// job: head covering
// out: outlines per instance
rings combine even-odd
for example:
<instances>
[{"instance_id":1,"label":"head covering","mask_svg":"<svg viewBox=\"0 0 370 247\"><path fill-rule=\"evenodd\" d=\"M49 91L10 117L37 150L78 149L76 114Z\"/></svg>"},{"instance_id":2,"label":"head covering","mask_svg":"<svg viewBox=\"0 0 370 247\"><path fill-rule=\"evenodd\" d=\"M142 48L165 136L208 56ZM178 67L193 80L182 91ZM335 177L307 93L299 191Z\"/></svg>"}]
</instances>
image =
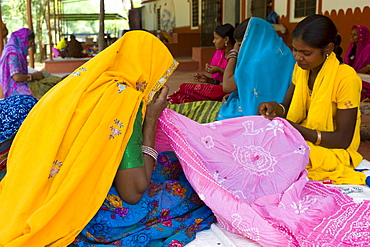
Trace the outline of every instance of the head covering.
<instances>
[{"instance_id":1,"label":"head covering","mask_svg":"<svg viewBox=\"0 0 370 247\"><path fill-rule=\"evenodd\" d=\"M37 103L37 99L32 96L28 95L16 95L0 100L0 143L5 141L14 135L17 131L33 106Z\"/></svg>"},{"instance_id":2,"label":"head covering","mask_svg":"<svg viewBox=\"0 0 370 247\"><path fill-rule=\"evenodd\" d=\"M281 102L291 82L291 77L295 61L291 51L285 44L281 37L278 36L272 25L263 19L254 17L250 19L239 53L235 70L234 77L237 87L237 91L232 93L225 104L220 109L218 120L243 116L256 115L258 106L261 102L272 101Z\"/></svg>"},{"instance_id":3,"label":"head covering","mask_svg":"<svg viewBox=\"0 0 370 247\"><path fill-rule=\"evenodd\" d=\"M134 122L141 104L143 116L155 93L161 89L177 65L167 48L159 39L146 31L129 31L120 39L86 63L49 91L38 103L21 126L13 143L9 156L7 174L0 184L0 245L29 246L68 246L99 209L111 186L128 141L131 136Z\"/></svg>"},{"instance_id":4,"label":"head covering","mask_svg":"<svg viewBox=\"0 0 370 247\"><path fill-rule=\"evenodd\" d=\"M352 30L356 28L357 28L358 35L357 48L355 54L354 62L353 62L352 66L357 72L367 65L370 64L370 39L369 35L370 35L369 31L367 27L362 25L353 25L351 29ZM356 44L355 42L351 42L346 54L344 61L344 63L349 64L350 60L350 54L353 48Z\"/></svg>"},{"instance_id":5,"label":"head covering","mask_svg":"<svg viewBox=\"0 0 370 247\"><path fill-rule=\"evenodd\" d=\"M26 28L22 28L12 33L7 44L5 46L1 57L0 64L1 68L0 73L0 84L2 87L5 97L9 97L10 95L14 95L14 89L25 85L21 84L19 85L10 77L14 72L23 74L27 74L27 58L29 46L28 45L28 38L33 32ZM17 56L17 63L19 66L16 71L10 71L10 67L8 63L8 58L10 54ZM31 94L27 84L24 89L19 89L19 92L16 94Z\"/></svg>"}]
</instances>

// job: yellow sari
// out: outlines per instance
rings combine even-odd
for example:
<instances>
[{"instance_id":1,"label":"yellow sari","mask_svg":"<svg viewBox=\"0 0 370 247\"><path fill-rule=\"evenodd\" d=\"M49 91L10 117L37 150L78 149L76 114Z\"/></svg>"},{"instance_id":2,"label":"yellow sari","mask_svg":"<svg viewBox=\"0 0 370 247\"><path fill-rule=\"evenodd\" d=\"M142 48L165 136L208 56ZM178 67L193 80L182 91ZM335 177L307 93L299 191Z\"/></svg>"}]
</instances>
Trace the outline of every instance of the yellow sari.
<instances>
[{"instance_id":1,"label":"yellow sari","mask_svg":"<svg viewBox=\"0 0 370 247\"><path fill-rule=\"evenodd\" d=\"M177 65L167 48L153 35L144 31L131 31L74 72L45 95L32 110L19 130L10 151L7 174L0 184L0 246L65 246L71 243L98 210L111 186L127 143L132 133L133 125L139 106L143 102L142 112L145 116L146 105L150 103L154 95L165 83Z\"/></svg>"},{"instance_id":2,"label":"yellow sari","mask_svg":"<svg viewBox=\"0 0 370 247\"><path fill-rule=\"evenodd\" d=\"M360 101L361 81L353 69L346 65L339 65L339 62L333 52L326 60L317 77L313 88L311 101L309 107L309 89L307 84L310 71L301 69L297 64L294 68L293 81L295 85L295 90L287 117L290 120L310 129L316 129L322 131L335 131L336 126L333 117L336 112L336 108L345 109L346 103L337 103L337 96L340 80L337 75L341 72L341 78L349 78L352 88L359 88L358 98L350 102L350 108L359 107ZM366 177L363 173L352 170L362 161L362 156L357 152L360 142L360 117L362 113L358 110L355 132L351 144L347 149L331 149L315 145L307 140L310 150L310 164L306 167L308 171L308 177L313 180L331 180L336 184L365 184ZM341 66L341 71L337 70Z\"/></svg>"}]
</instances>

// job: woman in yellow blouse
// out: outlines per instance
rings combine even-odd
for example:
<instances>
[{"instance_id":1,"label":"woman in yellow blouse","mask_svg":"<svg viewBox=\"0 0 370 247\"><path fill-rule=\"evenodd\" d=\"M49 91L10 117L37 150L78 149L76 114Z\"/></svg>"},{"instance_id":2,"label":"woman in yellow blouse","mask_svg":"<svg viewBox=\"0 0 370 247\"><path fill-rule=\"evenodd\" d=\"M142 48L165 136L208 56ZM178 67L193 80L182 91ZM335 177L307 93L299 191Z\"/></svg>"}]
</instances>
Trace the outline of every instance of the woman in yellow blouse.
<instances>
[{"instance_id":1,"label":"woman in yellow blouse","mask_svg":"<svg viewBox=\"0 0 370 247\"><path fill-rule=\"evenodd\" d=\"M361 88L361 80L350 66L343 64L340 55L342 51L340 45L341 39L333 22L327 17L320 15L314 15L306 18L297 25L292 34L293 53L297 62L293 74L293 82L289 88L284 100L281 104L274 102L268 102L260 104L259 113L269 118L280 117L286 117L291 123L302 135L306 140L310 148L310 161L307 167L309 179L324 181L337 184L363 184L370 181L365 174L354 170L362 160L362 156L357 152L360 142L360 113L359 109Z\"/></svg>"}]
</instances>

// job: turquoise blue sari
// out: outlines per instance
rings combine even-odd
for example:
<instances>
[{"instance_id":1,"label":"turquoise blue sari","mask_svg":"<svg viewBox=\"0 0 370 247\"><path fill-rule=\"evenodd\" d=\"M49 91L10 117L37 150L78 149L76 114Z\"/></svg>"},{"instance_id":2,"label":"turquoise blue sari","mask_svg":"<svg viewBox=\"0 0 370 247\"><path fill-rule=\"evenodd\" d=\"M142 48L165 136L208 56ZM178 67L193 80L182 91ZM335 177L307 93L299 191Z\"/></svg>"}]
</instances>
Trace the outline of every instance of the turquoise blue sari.
<instances>
[{"instance_id":1,"label":"turquoise blue sari","mask_svg":"<svg viewBox=\"0 0 370 247\"><path fill-rule=\"evenodd\" d=\"M286 92L291 82L292 74L295 61L291 51L277 34L270 23L262 19L254 17L249 22L239 53L235 70L234 76L237 87L237 91L233 92L221 107L217 120L219 120L252 115L256 115L259 104L268 101L275 101L279 102L283 101Z\"/></svg>"}]
</instances>

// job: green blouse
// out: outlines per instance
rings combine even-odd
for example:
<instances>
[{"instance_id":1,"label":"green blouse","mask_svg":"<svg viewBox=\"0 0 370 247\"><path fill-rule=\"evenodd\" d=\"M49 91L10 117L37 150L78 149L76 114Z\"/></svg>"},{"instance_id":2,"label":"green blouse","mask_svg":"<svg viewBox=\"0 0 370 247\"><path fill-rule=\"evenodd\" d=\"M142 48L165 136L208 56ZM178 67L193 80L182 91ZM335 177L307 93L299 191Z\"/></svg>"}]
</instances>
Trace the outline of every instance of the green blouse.
<instances>
[{"instance_id":1,"label":"green blouse","mask_svg":"<svg viewBox=\"0 0 370 247\"><path fill-rule=\"evenodd\" d=\"M124 152L124 154L119 166L118 170L123 170L131 168L141 167L145 166L143 158L142 149L143 136L142 131L142 106L140 106L134 123L133 132L131 136Z\"/></svg>"}]
</instances>

